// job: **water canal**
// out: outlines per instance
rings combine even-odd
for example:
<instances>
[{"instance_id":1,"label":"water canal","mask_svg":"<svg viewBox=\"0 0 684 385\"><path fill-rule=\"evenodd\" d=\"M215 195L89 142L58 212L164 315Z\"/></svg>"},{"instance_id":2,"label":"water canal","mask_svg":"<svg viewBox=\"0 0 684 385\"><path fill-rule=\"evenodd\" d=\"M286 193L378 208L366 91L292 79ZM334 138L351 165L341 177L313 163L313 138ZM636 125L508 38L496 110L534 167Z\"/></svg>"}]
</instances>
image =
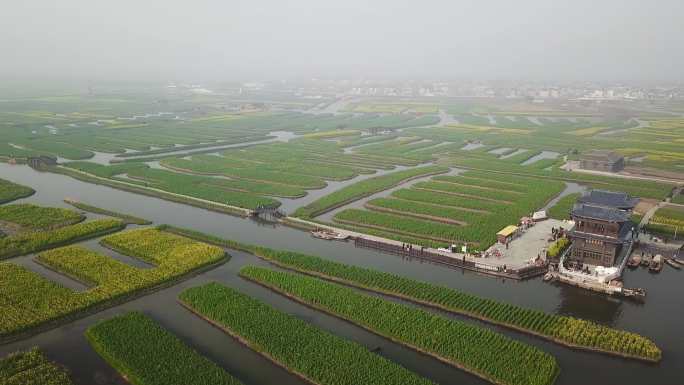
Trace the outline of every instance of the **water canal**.
<instances>
[{"instance_id":1,"label":"water canal","mask_svg":"<svg viewBox=\"0 0 684 385\"><path fill-rule=\"evenodd\" d=\"M642 269L625 272L626 286L647 288L648 294L644 305L584 291L571 287L546 284L539 279L520 282L483 276L355 247L350 243L333 242L314 239L308 233L283 226L266 226L254 221L83 182L61 175L37 172L27 167L0 164L0 177L34 188L38 193L22 201L69 208L62 200L67 197L112 210L131 214L152 220L157 224L168 223L244 242L314 254L341 262L374 268L541 310L580 317L643 334L654 340L663 350L663 362L654 365L564 348L539 339L496 327L485 325L522 341L534 344L557 358L562 370L556 385L596 384L681 384L681 369L677 363L684 361L684 334L681 327L684 314L680 292L684 272L665 268L661 274L653 275ZM126 383L89 346L83 335L86 328L95 322L131 310L139 310L149 315L194 348L228 370L246 384L302 384L301 380L287 373L182 308L176 302L177 295L185 288L211 281L217 281L236 288L333 333L360 343L371 349L379 348L378 353L440 384L484 384L478 378L380 338L348 323L299 305L238 277L237 272L246 264L266 265L266 263L246 253L230 251L232 258L228 263L174 286L20 341L0 346L0 355L34 346L40 346L50 358L68 367L72 372L78 385L109 385ZM96 241L87 241L85 246L97 248ZM31 257L19 257L24 264Z\"/></svg>"}]
</instances>

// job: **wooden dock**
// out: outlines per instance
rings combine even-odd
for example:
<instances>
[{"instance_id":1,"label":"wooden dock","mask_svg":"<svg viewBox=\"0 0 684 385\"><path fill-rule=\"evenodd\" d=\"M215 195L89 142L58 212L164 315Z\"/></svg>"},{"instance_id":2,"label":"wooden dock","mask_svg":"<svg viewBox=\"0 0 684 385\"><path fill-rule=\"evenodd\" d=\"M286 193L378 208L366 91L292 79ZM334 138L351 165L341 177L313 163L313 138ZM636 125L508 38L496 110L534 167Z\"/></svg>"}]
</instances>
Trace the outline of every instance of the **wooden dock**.
<instances>
[{"instance_id":1,"label":"wooden dock","mask_svg":"<svg viewBox=\"0 0 684 385\"><path fill-rule=\"evenodd\" d=\"M420 259L458 269L463 269L485 274L501 277L519 280L536 277L545 274L548 270L548 265L534 266L526 266L515 269L505 269L501 266L495 266L466 259L465 256L457 257L453 257L431 251L431 249L412 246L409 245L405 246L359 237L354 237L354 245L358 247L373 249L388 253L399 255L403 257Z\"/></svg>"}]
</instances>

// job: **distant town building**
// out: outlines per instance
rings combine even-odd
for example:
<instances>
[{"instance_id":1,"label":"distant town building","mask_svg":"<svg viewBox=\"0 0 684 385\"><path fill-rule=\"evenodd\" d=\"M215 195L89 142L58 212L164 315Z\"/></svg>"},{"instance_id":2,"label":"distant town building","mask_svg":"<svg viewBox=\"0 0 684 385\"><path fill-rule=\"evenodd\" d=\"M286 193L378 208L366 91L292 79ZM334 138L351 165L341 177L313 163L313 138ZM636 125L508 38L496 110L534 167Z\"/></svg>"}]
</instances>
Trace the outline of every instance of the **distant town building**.
<instances>
[{"instance_id":1,"label":"distant town building","mask_svg":"<svg viewBox=\"0 0 684 385\"><path fill-rule=\"evenodd\" d=\"M639 200L631 197L624 193L599 190L592 190L578 199L571 212L572 219L575 223L575 227L569 234L572 244L568 259L586 264L609 267L613 266L620 253L627 250L633 239L633 226L630 220L631 211Z\"/></svg>"},{"instance_id":2,"label":"distant town building","mask_svg":"<svg viewBox=\"0 0 684 385\"><path fill-rule=\"evenodd\" d=\"M614 152L606 150L593 150L581 155L580 160L580 169L610 172L618 172L624 169L624 157Z\"/></svg>"}]
</instances>

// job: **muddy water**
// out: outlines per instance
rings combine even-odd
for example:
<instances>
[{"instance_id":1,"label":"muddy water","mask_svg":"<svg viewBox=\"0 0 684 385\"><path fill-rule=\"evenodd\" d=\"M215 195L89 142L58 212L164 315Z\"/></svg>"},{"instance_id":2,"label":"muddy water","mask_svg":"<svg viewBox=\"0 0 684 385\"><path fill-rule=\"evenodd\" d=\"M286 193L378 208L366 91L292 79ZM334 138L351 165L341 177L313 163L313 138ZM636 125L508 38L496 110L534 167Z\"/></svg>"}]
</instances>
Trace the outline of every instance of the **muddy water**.
<instances>
[{"instance_id":1,"label":"muddy water","mask_svg":"<svg viewBox=\"0 0 684 385\"><path fill-rule=\"evenodd\" d=\"M563 385L589 384L681 384L681 362L684 358L684 334L681 327L684 313L680 294L684 272L665 267L662 273L654 275L643 269L625 272L626 286L646 288L648 296L644 305L590 293L572 287L551 285L538 280L520 282L492 278L354 247L352 243L330 242L311 238L307 233L290 228L261 226L256 222L170 202L76 181L66 176L35 172L27 167L0 164L0 177L31 186L39 192L25 201L67 208L61 199L69 197L109 209L128 213L164 223L186 227L240 241L317 254L336 261L374 268L440 284L508 302L556 313L581 317L643 334L655 340L664 351L664 359L659 365L653 365L596 354L574 351L514 332L502 331L508 335L535 345L555 356L563 370L556 384ZM177 294L185 288L211 281L218 281L241 290L335 334L358 342L372 349L379 347L379 353L441 384L483 384L477 378L401 347L344 322L301 306L237 277L236 273L243 264L266 264L246 253L232 252L233 258L227 264L172 287L21 341L0 346L0 355L34 346L42 347L51 358L67 366L74 374L78 385L105 384L124 384L120 377L94 353L83 336L84 330L95 322L130 310L139 310L149 315L201 353L207 356L248 384L301 384L298 380L186 311L176 303ZM93 247L98 241L88 241L85 246Z\"/></svg>"}]
</instances>

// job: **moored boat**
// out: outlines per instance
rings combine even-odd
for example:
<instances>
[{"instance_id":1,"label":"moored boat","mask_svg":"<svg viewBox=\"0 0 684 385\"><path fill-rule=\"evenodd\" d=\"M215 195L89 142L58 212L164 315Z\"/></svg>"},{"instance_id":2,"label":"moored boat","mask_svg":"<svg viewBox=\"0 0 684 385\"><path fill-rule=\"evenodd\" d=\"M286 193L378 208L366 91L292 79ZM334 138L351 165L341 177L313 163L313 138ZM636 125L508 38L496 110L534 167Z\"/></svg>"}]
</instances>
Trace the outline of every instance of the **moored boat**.
<instances>
[{"instance_id":1,"label":"moored boat","mask_svg":"<svg viewBox=\"0 0 684 385\"><path fill-rule=\"evenodd\" d=\"M348 239L348 235L341 234L330 230L320 229L316 229L318 230L311 231L312 236L316 238L327 240L344 240Z\"/></svg>"},{"instance_id":2,"label":"moored boat","mask_svg":"<svg viewBox=\"0 0 684 385\"><path fill-rule=\"evenodd\" d=\"M665 263L666 263L672 267L679 270L682 267L677 263L675 262L671 259L665 259Z\"/></svg>"},{"instance_id":3,"label":"moored boat","mask_svg":"<svg viewBox=\"0 0 684 385\"><path fill-rule=\"evenodd\" d=\"M663 259L662 255L658 254L653 259L650 264L649 269L650 271L655 272L659 272L662 270L663 264Z\"/></svg>"},{"instance_id":4,"label":"moored boat","mask_svg":"<svg viewBox=\"0 0 684 385\"><path fill-rule=\"evenodd\" d=\"M639 266L641 264L642 260L642 259L640 255L633 255L629 260L627 263L627 266L631 268L635 268Z\"/></svg>"}]
</instances>

